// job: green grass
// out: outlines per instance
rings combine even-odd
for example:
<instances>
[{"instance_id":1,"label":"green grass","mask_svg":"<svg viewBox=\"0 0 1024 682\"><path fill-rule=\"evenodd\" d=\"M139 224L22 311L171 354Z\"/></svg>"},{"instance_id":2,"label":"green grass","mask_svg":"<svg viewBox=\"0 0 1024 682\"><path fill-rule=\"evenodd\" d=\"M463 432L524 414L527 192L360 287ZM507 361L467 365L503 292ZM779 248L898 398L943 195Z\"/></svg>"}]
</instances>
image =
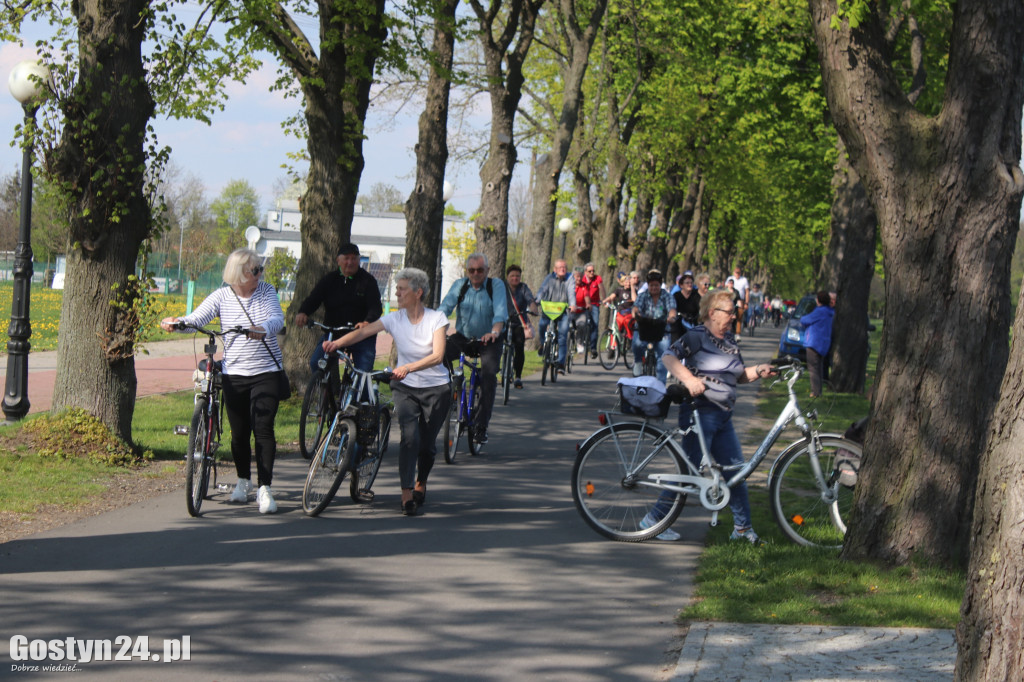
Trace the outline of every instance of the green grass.
<instances>
[{"instance_id":1,"label":"green grass","mask_svg":"<svg viewBox=\"0 0 1024 682\"><path fill-rule=\"evenodd\" d=\"M958 622L966 575L928 566L889 568L863 562L840 561L837 552L793 545L782 533L772 517L764 478L756 480L757 474L748 481L753 525L765 543L757 547L727 540L732 528L731 515L726 508L721 514L718 527L710 529L707 546L698 561L694 602L679 615L680 620L704 620L749 623L766 623L951 628ZM817 408L823 430L842 431L869 412L867 396L826 394L813 404L805 398L810 390L805 376L796 387L804 409ZM751 452L788 399L783 384L760 392L758 407L761 424L745 437L745 447ZM873 377L880 332L873 333L868 388ZM785 432L772 452L777 453L799 435L791 428ZM767 461L761 469L767 474Z\"/></svg>"}]
</instances>

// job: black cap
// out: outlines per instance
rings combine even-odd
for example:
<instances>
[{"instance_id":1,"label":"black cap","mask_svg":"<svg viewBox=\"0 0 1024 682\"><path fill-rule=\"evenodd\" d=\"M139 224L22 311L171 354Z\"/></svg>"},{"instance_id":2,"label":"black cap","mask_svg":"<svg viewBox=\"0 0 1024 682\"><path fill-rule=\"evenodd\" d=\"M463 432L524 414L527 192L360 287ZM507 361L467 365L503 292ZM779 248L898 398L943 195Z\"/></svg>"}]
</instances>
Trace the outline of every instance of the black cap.
<instances>
[{"instance_id":1,"label":"black cap","mask_svg":"<svg viewBox=\"0 0 1024 682\"><path fill-rule=\"evenodd\" d=\"M337 254L338 256L345 255L360 255L358 246L352 243L347 243L342 245L339 249Z\"/></svg>"}]
</instances>

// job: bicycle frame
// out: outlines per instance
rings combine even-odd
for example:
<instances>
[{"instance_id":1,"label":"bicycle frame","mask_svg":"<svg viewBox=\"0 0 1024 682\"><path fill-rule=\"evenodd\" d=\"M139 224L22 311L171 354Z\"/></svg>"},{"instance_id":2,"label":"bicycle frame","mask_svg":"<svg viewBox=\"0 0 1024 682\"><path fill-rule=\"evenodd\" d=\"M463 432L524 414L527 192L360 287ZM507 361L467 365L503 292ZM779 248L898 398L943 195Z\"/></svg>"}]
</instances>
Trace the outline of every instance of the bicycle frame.
<instances>
[{"instance_id":1,"label":"bicycle frame","mask_svg":"<svg viewBox=\"0 0 1024 682\"><path fill-rule=\"evenodd\" d=\"M463 421L467 424L467 428L473 427L472 420L473 416L470 401L473 391L479 383L479 376L480 368L479 364L471 361L466 357L465 353L460 353L459 364L459 372L455 375L461 378L460 382L458 399L459 403L459 422ZM465 378L465 368L469 366L470 372L468 386Z\"/></svg>"}]
</instances>

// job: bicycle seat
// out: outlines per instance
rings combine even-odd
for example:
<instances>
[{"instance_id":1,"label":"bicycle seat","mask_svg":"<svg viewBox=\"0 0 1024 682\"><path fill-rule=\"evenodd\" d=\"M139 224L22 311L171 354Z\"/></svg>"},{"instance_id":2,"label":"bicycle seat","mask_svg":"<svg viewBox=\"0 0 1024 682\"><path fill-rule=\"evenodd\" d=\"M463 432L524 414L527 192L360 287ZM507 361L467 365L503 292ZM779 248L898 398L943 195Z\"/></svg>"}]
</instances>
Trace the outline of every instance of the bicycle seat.
<instances>
[{"instance_id":1,"label":"bicycle seat","mask_svg":"<svg viewBox=\"0 0 1024 682\"><path fill-rule=\"evenodd\" d=\"M198 369L204 372L208 372L208 358L203 358L197 365ZM222 372L222 361L216 360L214 363L216 372Z\"/></svg>"}]
</instances>

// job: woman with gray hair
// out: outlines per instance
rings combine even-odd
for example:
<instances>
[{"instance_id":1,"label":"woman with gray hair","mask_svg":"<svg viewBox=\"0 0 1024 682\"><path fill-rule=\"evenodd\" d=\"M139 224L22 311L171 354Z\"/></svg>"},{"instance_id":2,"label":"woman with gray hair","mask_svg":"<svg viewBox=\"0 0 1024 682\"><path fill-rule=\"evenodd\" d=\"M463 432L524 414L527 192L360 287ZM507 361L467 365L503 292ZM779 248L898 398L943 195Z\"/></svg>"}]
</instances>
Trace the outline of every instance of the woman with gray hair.
<instances>
[{"instance_id":1,"label":"woman with gray hair","mask_svg":"<svg viewBox=\"0 0 1024 682\"><path fill-rule=\"evenodd\" d=\"M397 310L336 340L323 343L323 349L328 353L355 343L370 335L385 331L393 337L398 357L391 384L396 416L400 427L399 468L401 491L401 511L405 516L415 515L425 501L426 483L436 455L436 438L445 421L451 401L448 372L442 363L445 354L448 320L442 312L424 307L423 302L429 291L429 283L426 273L416 268L404 268L395 274L395 295L398 306Z\"/></svg>"},{"instance_id":2,"label":"woman with gray hair","mask_svg":"<svg viewBox=\"0 0 1024 682\"><path fill-rule=\"evenodd\" d=\"M230 502L245 503L252 489L250 436L254 439L258 481L257 500L261 514L275 513L277 508L271 488L276 448L274 423L282 391L287 382L282 365L282 355L276 336L284 328L284 317L275 288L259 278L264 270L259 255L249 249L238 249L229 255L222 276L226 286L215 291L202 302L190 316L165 318L159 325L166 331L190 331L176 329L175 324L181 323L188 327L202 327L219 317L222 330L240 326L249 330L246 336L224 337L223 382L224 404L232 434L231 449L239 481L230 497Z\"/></svg>"}]
</instances>

